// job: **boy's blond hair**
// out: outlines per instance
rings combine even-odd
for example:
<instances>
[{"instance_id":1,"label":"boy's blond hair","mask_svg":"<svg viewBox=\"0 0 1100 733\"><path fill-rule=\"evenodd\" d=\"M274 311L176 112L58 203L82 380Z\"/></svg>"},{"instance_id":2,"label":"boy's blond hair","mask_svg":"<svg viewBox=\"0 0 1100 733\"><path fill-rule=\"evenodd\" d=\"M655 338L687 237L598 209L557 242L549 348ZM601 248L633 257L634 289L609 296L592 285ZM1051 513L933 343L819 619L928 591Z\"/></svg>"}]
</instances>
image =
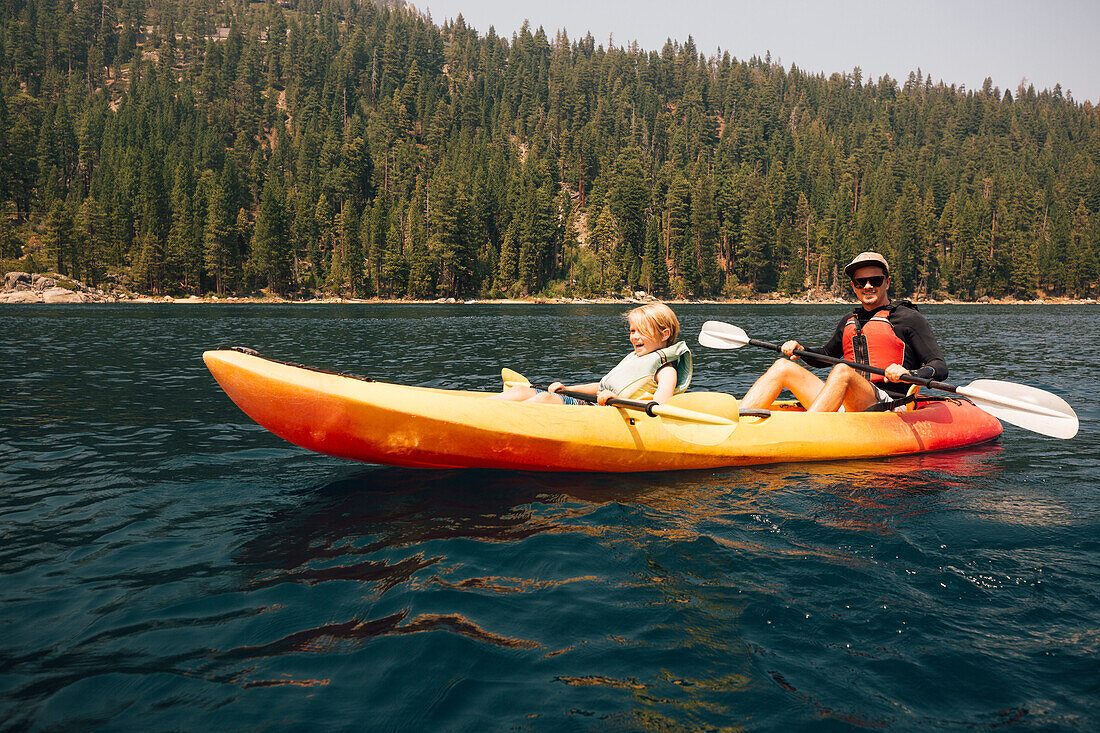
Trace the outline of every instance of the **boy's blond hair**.
<instances>
[{"instance_id":1,"label":"boy's blond hair","mask_svg":"<svg viewBox=\"0 0 1100 733\"><path fill-rule=\"evenodd\" d=\"M662 344L662 348L676 342L678 336L680 325L677 317L669 306L660 302L651 302L631 310L624 315L625 320L648 337L661 342L663 328L669 329L670 335Z\"/></svg>"}]
</instances>

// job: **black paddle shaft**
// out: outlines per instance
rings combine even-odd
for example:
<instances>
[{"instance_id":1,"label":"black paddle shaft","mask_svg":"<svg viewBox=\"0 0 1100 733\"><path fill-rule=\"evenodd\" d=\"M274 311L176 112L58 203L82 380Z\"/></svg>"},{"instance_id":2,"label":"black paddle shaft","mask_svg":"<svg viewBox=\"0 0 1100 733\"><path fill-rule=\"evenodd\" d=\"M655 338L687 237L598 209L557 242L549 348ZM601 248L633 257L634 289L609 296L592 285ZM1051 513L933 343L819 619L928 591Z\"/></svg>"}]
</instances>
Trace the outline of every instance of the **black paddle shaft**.
<instances>
[{"instance_id":1,"label":"black paddle shaft","mask_svg":"<svg viewBox=\"0 0 1100 733\"><path fill-rule=\"evenodd\" d=\"M614 398L609 398L606 403L608 406L619 406L643 411L652 418L656 416L651 410L659 403L653 402L644 402ZM582 392L561 389L556 392L556 394L570 397L591 403L597 403L597 396Z\"/></svg>"},{"instance_id":2,"label":"black paddle shaft","mask_svg":"<svg viewBox=\"0 0 1100 733\"><path fill-rule=\"evenodd\" d=\"M819 360L835 364L844 364L862 371L885 376L885 370L876 367L822 354L795 349L793 353L801 357ZM957 393L957 386L908 374L902 377L902 381L932 388ZM750 338L748 343L755 346L772 350L783 354L782 349L779 345Z\"/></svg>"},{"instance_id":3,"label":"black paddle shaft","mask_svg":"<svg viewBox=\"0 0 1100 733\"><path fill-rule=\"evenodd\" d=\"M614 398L609 398L606 404L610 406L619 406L644 411L649 417L657 417L653 410L660 404L656 402L644 402ZM592 403L596 403L596 396L584 393L561 389L556 394L572 397ZM742 408L738 411L740 416L768 417L772 414L770 410L753 408Z\"/></svg>"},{"instance_id":4,"label":"black paddle shaft","mask_svg":"<svg viewBox=\"0 0 1100 733\"><path fill-rule=\"evenodd\" d=\"M656 402L645 402L629 400L618 398L609 398L605 404L609 406L618 406L642 411L652 418L658 416L651 410L660 404ZM597 404L597 396L587 393L563 389L559 389L555 394L566 396L581 400L593 404ZM528 386L537 387L533 383Z\"/></svg>"}]
</instances>

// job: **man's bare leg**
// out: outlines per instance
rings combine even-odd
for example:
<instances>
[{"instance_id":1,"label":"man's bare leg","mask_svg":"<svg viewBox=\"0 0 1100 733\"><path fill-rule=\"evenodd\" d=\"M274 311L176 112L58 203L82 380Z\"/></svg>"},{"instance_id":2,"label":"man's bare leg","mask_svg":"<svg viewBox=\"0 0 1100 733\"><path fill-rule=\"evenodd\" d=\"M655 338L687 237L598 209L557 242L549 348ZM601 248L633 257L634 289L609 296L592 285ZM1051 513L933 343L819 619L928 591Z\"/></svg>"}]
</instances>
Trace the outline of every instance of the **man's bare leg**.
<instances>
[{"instance_id":1,"label":"man's bare leg","mask_svg":"<svg viewBox=\"0 0 1100 733\"><path fill-rule=\"evenodd\" d=\"M775 362L756 381L741 400L741 406L748 408L769 408L784 389L789 390L804 405L811 404L823 388L824 382L818 377L800 365L788 359L780 359Z\"/></svg>"},{"instance_id":2,"label":"man's bare leg","mask_svg":"<svg viewBox=\"0 0 1100 733\"><path fill-rule=\"evenodd\" d=\"M856 370L841 363L832 369L822 388L806 409L811 412L836 412L843 403L846 412L860 412L877 402L877 394L874 386Z\"/></svg>"}]
</instances>

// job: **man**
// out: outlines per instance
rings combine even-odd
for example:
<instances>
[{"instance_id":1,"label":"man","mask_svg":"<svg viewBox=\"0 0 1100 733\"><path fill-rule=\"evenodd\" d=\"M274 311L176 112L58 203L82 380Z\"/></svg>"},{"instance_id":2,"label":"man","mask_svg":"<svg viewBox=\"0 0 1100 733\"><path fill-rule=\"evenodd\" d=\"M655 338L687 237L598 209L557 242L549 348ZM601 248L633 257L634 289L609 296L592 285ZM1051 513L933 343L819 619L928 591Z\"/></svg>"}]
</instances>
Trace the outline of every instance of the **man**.
<instances>
[{"instance_id":1,"label":"man","mask_svg":"<svg viewBox=\"0 0 1100 733\"><path fill-rule=\"evenodd\" d=\"M890 283L888 266L884 257L877 252L862 252L844 268L860 305L842 319L828 343L823 347L805 349L795 340L786 341L780 348L789 359L778 359L752 386L741 401L743 407L768 408L784 389L788 389L809 411L836 411L842 407L849 412L863 411L876 404L890 402L903 396L909 385L899 381L905 374L942 381L948 376L948 367L926 320L908 300L889 301L888 290ZM884 369L887 377L872 375L842 364L835 366L825 381L794 362L796 349L839 357ZM822 366L828 363L808 358L810 366Z\"/></svg>"}]
</instances>

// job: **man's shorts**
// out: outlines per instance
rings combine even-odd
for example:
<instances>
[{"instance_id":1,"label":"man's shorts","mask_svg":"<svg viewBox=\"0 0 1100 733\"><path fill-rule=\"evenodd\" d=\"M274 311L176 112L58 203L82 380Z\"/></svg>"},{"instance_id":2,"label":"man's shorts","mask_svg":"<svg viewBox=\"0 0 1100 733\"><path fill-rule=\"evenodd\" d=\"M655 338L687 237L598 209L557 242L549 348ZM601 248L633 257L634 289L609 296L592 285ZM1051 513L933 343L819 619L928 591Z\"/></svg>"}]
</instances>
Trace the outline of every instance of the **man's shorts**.
<instances>
[{"instance_id":1,"label":"man's shorts","mask_svg":"<svg viewBox=\"0 0 1100 733\"><path fill-rule=\"evenodd\" d=\"M892 402L900 399L904 396L896 396L889 393L873 382L872 385L875 389L877 403L880 404ZM908 408L908 404L903 404L892 408L887 411L898 412L905 412Z\"/></svg>"},{"instance_id":2,"label":"man's shorts","mask_svg":"<svg viewBox=\"0 0 1100 733\"><path fill-rule=\"evenodd\" d=\"M877 404L887 403L902 399L902 396L896 396L887 392L875 383L871 383L873 388L875 389L875 393ZM908 408L908 404L902 404L885 411L898 412L905 412ZM845 412L845 407L841 405L837 412Z\"/></svg>"}]
</instances>

